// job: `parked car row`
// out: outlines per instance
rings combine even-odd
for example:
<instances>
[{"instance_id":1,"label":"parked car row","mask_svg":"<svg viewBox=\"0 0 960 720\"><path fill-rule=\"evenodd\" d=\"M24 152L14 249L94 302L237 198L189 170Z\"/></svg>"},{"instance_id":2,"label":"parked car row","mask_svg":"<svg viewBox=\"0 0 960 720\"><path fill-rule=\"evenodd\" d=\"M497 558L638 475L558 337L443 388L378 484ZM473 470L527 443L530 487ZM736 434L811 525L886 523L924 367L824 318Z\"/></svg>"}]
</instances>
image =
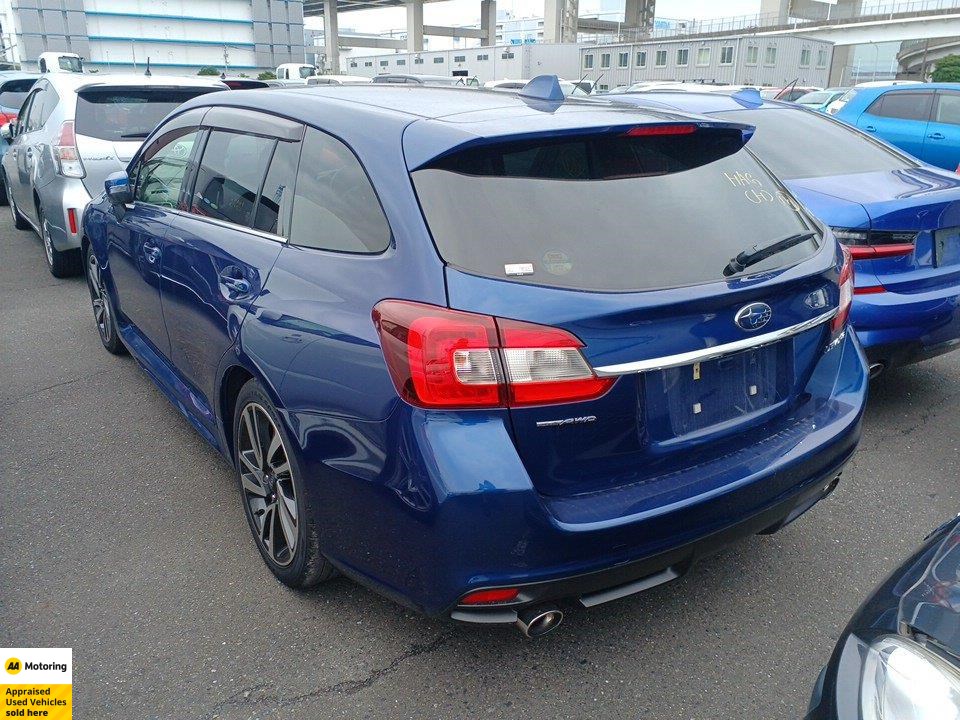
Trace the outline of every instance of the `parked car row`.
<instances>
[{"instance_id":1,"label":"parked car row","mask_svg":"<svg viewBox=\"0 0 960 720\"><path fill-rule=\"evenodd\" d=\"M541 76L511 93L390 82L226 93L219 82L174 87L79 76L38 82L17 119L3 168L17 226L32 225L58 253L80 249L98 334L108 353L131 353L174 404L235 469L247 520L262 559L282 583L310 588L340 572L421 612L466 623L513 624L531 638L555 629L569 606L593 607L672 581L703 556L747 534L776 532L834 491L858 441L870 374L951 349L960 342L960 177L931 167L834 118L748 91L625 93L606 101L570 96L557 77ZM902 707L883 673L920 657L943 675L922 674L952 698L951 640L938 624L903 620L879 636L854 623L847 635L875 654L859 676L873 682L875 707ZM842 713L848 665L828 666L810 707L813 718L899 717ZM22 175L18 158L37 158Z\"/></svg>"}]
</instances>

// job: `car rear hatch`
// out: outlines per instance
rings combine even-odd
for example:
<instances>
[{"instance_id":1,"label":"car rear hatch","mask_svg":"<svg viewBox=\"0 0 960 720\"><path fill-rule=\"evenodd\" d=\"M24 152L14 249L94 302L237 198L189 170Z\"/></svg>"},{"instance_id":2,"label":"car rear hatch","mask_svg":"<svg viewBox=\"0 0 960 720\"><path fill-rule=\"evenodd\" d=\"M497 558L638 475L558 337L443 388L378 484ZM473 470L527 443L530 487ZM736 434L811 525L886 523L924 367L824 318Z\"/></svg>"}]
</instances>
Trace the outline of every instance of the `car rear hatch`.
<instances>
[{"instance_id":1,"label":"car rear hatch","mask_svg":"<svg viewBox=\"0 0 960 720\"><path fill-rule=\"evenodd\" d=\"M504 351L514 443L539 493L566 496L672 477L671 482L650 484L650 494L660 505L684 494L694 476L684 471L734 453L749 452L761 440L787 431L796 420L790 413L809 398L804 389L830 337L839 297L836 249L793 198L743 147L743 133L729 123L672 123L618 127L476 144L447 154L412 170L413 183L439 253L446 260L449 302L453 309L556 328L570 335L604 388L584 386L583 396L557 400L556 385L521 396L513 384L578 372L573 363L546 350ZM782 251L725 276L729 261L751 246L764 246L793 237ZM518 348L551 344L533 330L516 340ZM510 322L497 321L502 347L511 347ZM509 352L526 352L516 373ZM751 461L761 468L768 461L757 454Z\"/></svg>"},{"instance_id":2,"label":"car rear hatch","mask_svg":"<svg viewBox=\"0 0 960 720\"><path fill-rule=\"evenodd\" d=\"M123 85L95 85L79 89L78 93L74 127L77 147L85 172L83 184L92 197L102 192L104 179L111 173L124 168L133 157L143 141L165 116L186 100L219 89L214 87L190 87L148 84L143 86Z\"/></svg>"},{"instance_id":3,"label":"car rear hatch","mask_svg":"<svg viewBox=\"0 0 960 720\"><path fill-rule=\"evenodd\" d=\"M831 196L833 206L840 199L855 206L864 215L861 223L834 223L837 237L850 248L857 265L859 291L882 290L904 293L923 292L957 285L960 281L960 176L927 167L906 168L895 170L792 181L807 202L811 191ZM816 211L816 201L810 206Z\"/></svg>"}]
</instances>

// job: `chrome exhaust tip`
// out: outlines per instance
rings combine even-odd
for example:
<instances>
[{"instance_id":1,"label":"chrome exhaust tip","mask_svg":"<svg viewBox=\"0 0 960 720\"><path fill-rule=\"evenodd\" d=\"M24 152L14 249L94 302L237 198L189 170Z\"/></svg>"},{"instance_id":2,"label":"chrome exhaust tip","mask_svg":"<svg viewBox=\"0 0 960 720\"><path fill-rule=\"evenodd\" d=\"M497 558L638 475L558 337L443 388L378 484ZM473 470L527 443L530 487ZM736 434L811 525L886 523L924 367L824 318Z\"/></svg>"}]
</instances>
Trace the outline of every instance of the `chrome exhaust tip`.
<instances>
[{"instance_id":1,"label":"chrome exhaust tip","mask_svg":"<svg viewBox=\"0 0 960 720\"><path fill-rule=\"evenodd\" d=\"M557 607L541 607L524 610L519 613L515 625L525 637L532 638L540 637L554 630L562 623L563 614Z\"/></svg>"},{"instance_id":2,"label":"chrome exhaust tip","mask_svg":"<svg viewBox=\"0 0 960 720\"><path fill-rule=\"evenodd\" d=\"M881 375L885 368L885 364L880 362L874 363L869 366L869 378L874 379Z\"/></svg>"}]
</instances>

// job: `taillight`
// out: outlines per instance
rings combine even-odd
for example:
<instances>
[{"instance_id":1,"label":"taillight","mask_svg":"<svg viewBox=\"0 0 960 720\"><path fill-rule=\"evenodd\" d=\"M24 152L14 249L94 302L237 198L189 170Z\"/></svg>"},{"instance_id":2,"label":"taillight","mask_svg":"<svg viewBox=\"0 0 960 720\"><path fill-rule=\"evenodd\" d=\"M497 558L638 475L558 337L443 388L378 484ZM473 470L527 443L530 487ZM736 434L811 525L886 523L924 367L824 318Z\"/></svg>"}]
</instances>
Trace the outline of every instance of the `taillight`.
<instances>
[{"instance_id":1,"label":"taillight","mask_svg":"<svg viewBox=\"0 0 960 720\"><path fill-rule=\"evenodd\" d=\"M16 113L12 113L0 112L0 125L16 121L18 116Z\"/></svg>"},{"instance_id":2,"label":"taillight","mask_svg":"<svg viewBox=\"0 0 960 720\"><path fill-rule=\"evenodd\" d=\"M400 396L412 405L427 408L481 408L530 406L590 400L604 394L614 382L615 378L598 378L580 350L584 346L577 338L561 329L400 300L383 300L374 309L373 314L387 366Z\"/></svg>"},{"instance_id":3,"label":"taillight","mask_svg":"<svg viewBox=\"0 0 960 720\"><path fill-rule=\"evenodd\" d=\"M86 174L76 146L74 123L71 119L62 123L58 139L53 146L53 153L57 166L57 173L65 177L82 178Z\"/></svg>"},{"instance_id":4,"label":"taillight","mask_svg":"<svg viewBox=\"0 0 960 720\"><path fill-rule=\"evenodd\" d=\"M71 234L76 235L78 231L78 227L76 211L74 208L68 208L67 211L68 223L69 229Z\"/></svg>"},{"instance_id":5,"label":"taillight","mask_svg":"<svg viewBox=\"0 0 960 720\"><path fill-rule=\"evenodd\" d=\"M855 230L840 228L833 228L834 234L841 243L848 247L854 260L875 259L913 255L917 233L913 232L879 231Z\"/></svg>"},{"instance_id":6,"label":"taillight","mask_svg":"<svg viewBox=\"0 0 960 720\"><path fill-rule=\"evenodd\" d=\"M845 327L849 317L854 291L854 278L853 259L849 250L845 247L841 247L843 255L843 264L839 278L839 300L838 311L831 322L831 331L836 334Z\"/></svg>"}]
</instances>

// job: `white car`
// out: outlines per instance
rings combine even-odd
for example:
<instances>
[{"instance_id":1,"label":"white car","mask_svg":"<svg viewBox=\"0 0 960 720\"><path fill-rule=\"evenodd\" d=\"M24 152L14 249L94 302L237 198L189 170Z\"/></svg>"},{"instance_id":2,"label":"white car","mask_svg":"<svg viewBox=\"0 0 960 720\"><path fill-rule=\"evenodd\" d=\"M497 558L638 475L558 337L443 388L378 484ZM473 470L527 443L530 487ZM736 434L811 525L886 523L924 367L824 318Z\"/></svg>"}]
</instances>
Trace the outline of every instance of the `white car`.
<instances>
[{"instance_id":1,"label":"white car","mask_svg":"<svg viewBox=\"0 0 960 720\"><path fill-rule=\"evenodd\" d=\"M368 77L347 75L330 74L328 75L321 75L311 76L307 78L306 83L308 86L319 85L344 85L367 84L372 83L372 78Z\"/></svg>"},{"instance_id":2,"label":"white car","mask_svg":"<svg viewBox=\"0 0 960 720\"><path fill-rule=\"evenodd\" d=\"M860 83L850 89L839 98L827 106L826 112L831 115L837 114L857 93L862 88L895 86L898 85L908 85L923 84L919 81L903 80L893 80L891 81L872 81Z\"/></svg>"}]
</instances>

